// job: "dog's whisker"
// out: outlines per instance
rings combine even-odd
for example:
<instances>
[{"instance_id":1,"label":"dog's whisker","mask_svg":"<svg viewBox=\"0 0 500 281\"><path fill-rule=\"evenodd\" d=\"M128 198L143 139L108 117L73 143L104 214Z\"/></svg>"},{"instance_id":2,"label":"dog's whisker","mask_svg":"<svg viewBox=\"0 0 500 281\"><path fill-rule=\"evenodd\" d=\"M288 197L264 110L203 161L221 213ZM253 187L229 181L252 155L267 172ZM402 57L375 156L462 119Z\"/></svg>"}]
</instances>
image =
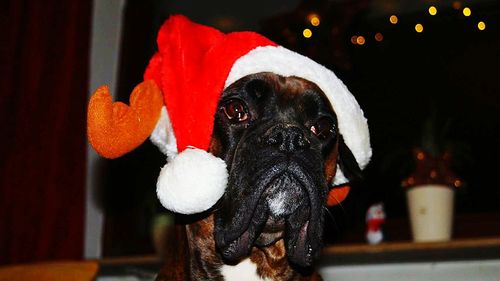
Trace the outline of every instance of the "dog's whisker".
<instances>
[{"instance_id":1,"label":"dog's whisker","mask_svg":"<svg viewBox=\"0 0 500 281\"><path fill-rule=\"evenodd\" d=\"M340 228L335 219L333 215L329 209L325 206L323 206L323 208L326 212L327 213L329 218L330 218L334 225L336 230L339 231L340 231Z\"/></svg>"},{"instance_id":2,"label":"dog's whisker","mask_svg":"<svg viewBox=\"0 0 500 281\"><path fill-rule=\"evenodd\" d=\"M342 212L345 215L343 216L347 216L347 213L342 203L343 202L339 200L333 195L332 195L334 200L335 200L337 204L335 205L338 206L341 208Z\"/></svg>"},{"instance_id":3,"label":"dog's whisker","mask_svg":"<svg viewBox=\"0 0 500 281\"><path fill-rule=\"evenodd\" d=\"M212 208L212 212L216 212L220 210L222 207L222 200L219 200Z\"/></svg>"},{"instance_id":4,"label":"dog's whisker","mask_svg":"<svg viewBox=\"0 0 500 281\"><path fill-rule=\"evenodd\" d=\"M222 207L221 208L220 204L218 204L214 207L213 212L215 212L219 211Z\"/></svg>"}]
</instances>

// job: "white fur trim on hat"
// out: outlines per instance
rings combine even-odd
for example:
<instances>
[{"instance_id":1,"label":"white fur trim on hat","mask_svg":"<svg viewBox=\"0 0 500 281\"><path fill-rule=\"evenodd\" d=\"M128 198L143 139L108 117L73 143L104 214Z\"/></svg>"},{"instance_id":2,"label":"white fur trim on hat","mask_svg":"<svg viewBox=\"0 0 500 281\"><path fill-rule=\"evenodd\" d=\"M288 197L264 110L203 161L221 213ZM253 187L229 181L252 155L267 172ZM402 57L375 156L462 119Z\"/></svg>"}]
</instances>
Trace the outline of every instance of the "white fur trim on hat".
<instances>
[{"instance_id":1,"label":"white fur trim on hat","mask_svg":"<svg viewBox=\"0 0 500 281\"><path fill-rule=\"evenodd\" d=\"M325 94L329 100L337 116L339 130L343 137L345 143L351 151L362 170L368 163L372 154L370 143L367 121L360 107L355 99L340 79L330 70L306 57L282 47L266 46L264 47L258 47L241 57L234 63L225 83L225 87L227 87L239 79L251 74L262 72L270 72L287 77L292 76L300 77L315 83ZM337 185L346 183L347 179L343 176L339 168L333 182Z\"/></svg>"},{"instance_id":2,"label":"white fur trim on hat","mask_svg":"<svg viewBox=\"0 0 500 281\"><path fill-rule=\"evenodd\" d=\"M162 168L157 183L157 195L162 205L166 208L174 212L185 214L193 214L205 211L212 207L224 194L227 183L228 174L225 161L203 150L195 148L187 148L172 159Z\"/></svg>"},{"instance_id":3,"label":"white fur trim on hat","mask_svg":"<svg viewBox=\"0 0 500 281\"><path fill-rule=\"evenodd\" d=\"M176 140L167 110L164 105L161 110L161 114L159 119L150 137L151 142L156 145L163 154L167 155L168 159L173 159L178 153Z\"/></svg>"}]
</instances>

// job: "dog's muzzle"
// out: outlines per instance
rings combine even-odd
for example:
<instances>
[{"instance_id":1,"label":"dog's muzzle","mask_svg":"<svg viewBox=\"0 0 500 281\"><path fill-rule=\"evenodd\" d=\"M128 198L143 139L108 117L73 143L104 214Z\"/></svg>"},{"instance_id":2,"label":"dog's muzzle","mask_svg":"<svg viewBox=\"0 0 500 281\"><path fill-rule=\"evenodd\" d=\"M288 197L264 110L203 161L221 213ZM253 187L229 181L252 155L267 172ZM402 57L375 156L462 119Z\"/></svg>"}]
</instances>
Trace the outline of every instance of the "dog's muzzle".
<instances>
[{"instance_id":1,"label":"dog's muzzle","mask_svg":"<svg viewBox=\"0 0 500 281\"><path fill-rule=\"evenodd\" d=\"M280 239L284 239L288 258L292 264L304 267L309 266L319 254L322 242L323 212L327 188L323 173L321 151L310 140L304 128L288 124L278 124L263 130L257 130L242 138L232 160L228 188L220 210L216 214L216 227L215 236L218 249L226 260L235 261L249 254L253 246L262 247L268 246Z\"/></svg>"}]
</instances>

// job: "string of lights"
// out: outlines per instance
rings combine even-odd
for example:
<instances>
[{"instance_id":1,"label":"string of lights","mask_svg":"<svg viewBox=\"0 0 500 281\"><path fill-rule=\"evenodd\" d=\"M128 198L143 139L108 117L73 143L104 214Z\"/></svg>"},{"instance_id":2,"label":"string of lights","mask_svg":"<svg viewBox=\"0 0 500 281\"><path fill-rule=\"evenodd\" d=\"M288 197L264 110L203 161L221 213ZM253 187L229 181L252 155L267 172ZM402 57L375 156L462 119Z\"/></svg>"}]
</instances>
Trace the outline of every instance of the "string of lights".
<instances>
[{"instance_id":1,"label":"string of lights","mask_svg":"<svg viewBox=\"0 0 500 281\"><path fill-rule=\"evenodd\" d=\"M321 21L320 16L315 13L311 13L307 15L307 21L310 26L303 29L302 36L307 39L312 38L314 33L314 28L320 27ZM455 1L450 5L453 9L461 12L456 14L456 16L460 16L468 18L471 18L472 14L472 8L465 6L464 8L461 1ZM350 42L354 45L362 46L367 43L366 34L355 34L350 37ZM424 32L426 29L423 22L416 21L414 25L414 31L419 34ZM427 9L427 13L432 17L439 16L438 8L434 5L430 5ZM393 14L388 17L389 24L393 25L397 25L400 23L400 19L397 14ZM478 21L476 26L479 31L485 31L487 26L486 23L483 19L474 19ZM373 37L375 41L381 43L384 39L383 32L379 31L374 33Z\"/></svg>"}]
</instances>

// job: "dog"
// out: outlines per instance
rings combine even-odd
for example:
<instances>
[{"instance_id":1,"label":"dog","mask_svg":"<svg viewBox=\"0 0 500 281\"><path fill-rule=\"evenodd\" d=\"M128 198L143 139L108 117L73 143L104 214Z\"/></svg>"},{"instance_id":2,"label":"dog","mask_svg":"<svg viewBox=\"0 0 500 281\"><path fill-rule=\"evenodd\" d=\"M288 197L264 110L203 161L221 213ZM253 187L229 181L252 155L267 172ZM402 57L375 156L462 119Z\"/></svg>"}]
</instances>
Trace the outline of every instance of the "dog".
<instances>
[{"instance_id":1,"label":"dog","mask_svg":"<svg viewBox=\"0 0 500 281\"><path fill-rule=\"evenodd\" d=\"M324 219L324 214L329 187L338 165L347 179L354 180L360 177L361 169L339 133L336 114L325 95L314 83L298 77L285 77L271 73L256 73L244 77L233 83L224 90L219 100L209 152L225 161L229 174L227 188L223 196L212 209L200 214L180 217L181 224L177 225L165 262L156 280L322 280L313 267L321 254Z\"/></svg>"}]
</instances>

